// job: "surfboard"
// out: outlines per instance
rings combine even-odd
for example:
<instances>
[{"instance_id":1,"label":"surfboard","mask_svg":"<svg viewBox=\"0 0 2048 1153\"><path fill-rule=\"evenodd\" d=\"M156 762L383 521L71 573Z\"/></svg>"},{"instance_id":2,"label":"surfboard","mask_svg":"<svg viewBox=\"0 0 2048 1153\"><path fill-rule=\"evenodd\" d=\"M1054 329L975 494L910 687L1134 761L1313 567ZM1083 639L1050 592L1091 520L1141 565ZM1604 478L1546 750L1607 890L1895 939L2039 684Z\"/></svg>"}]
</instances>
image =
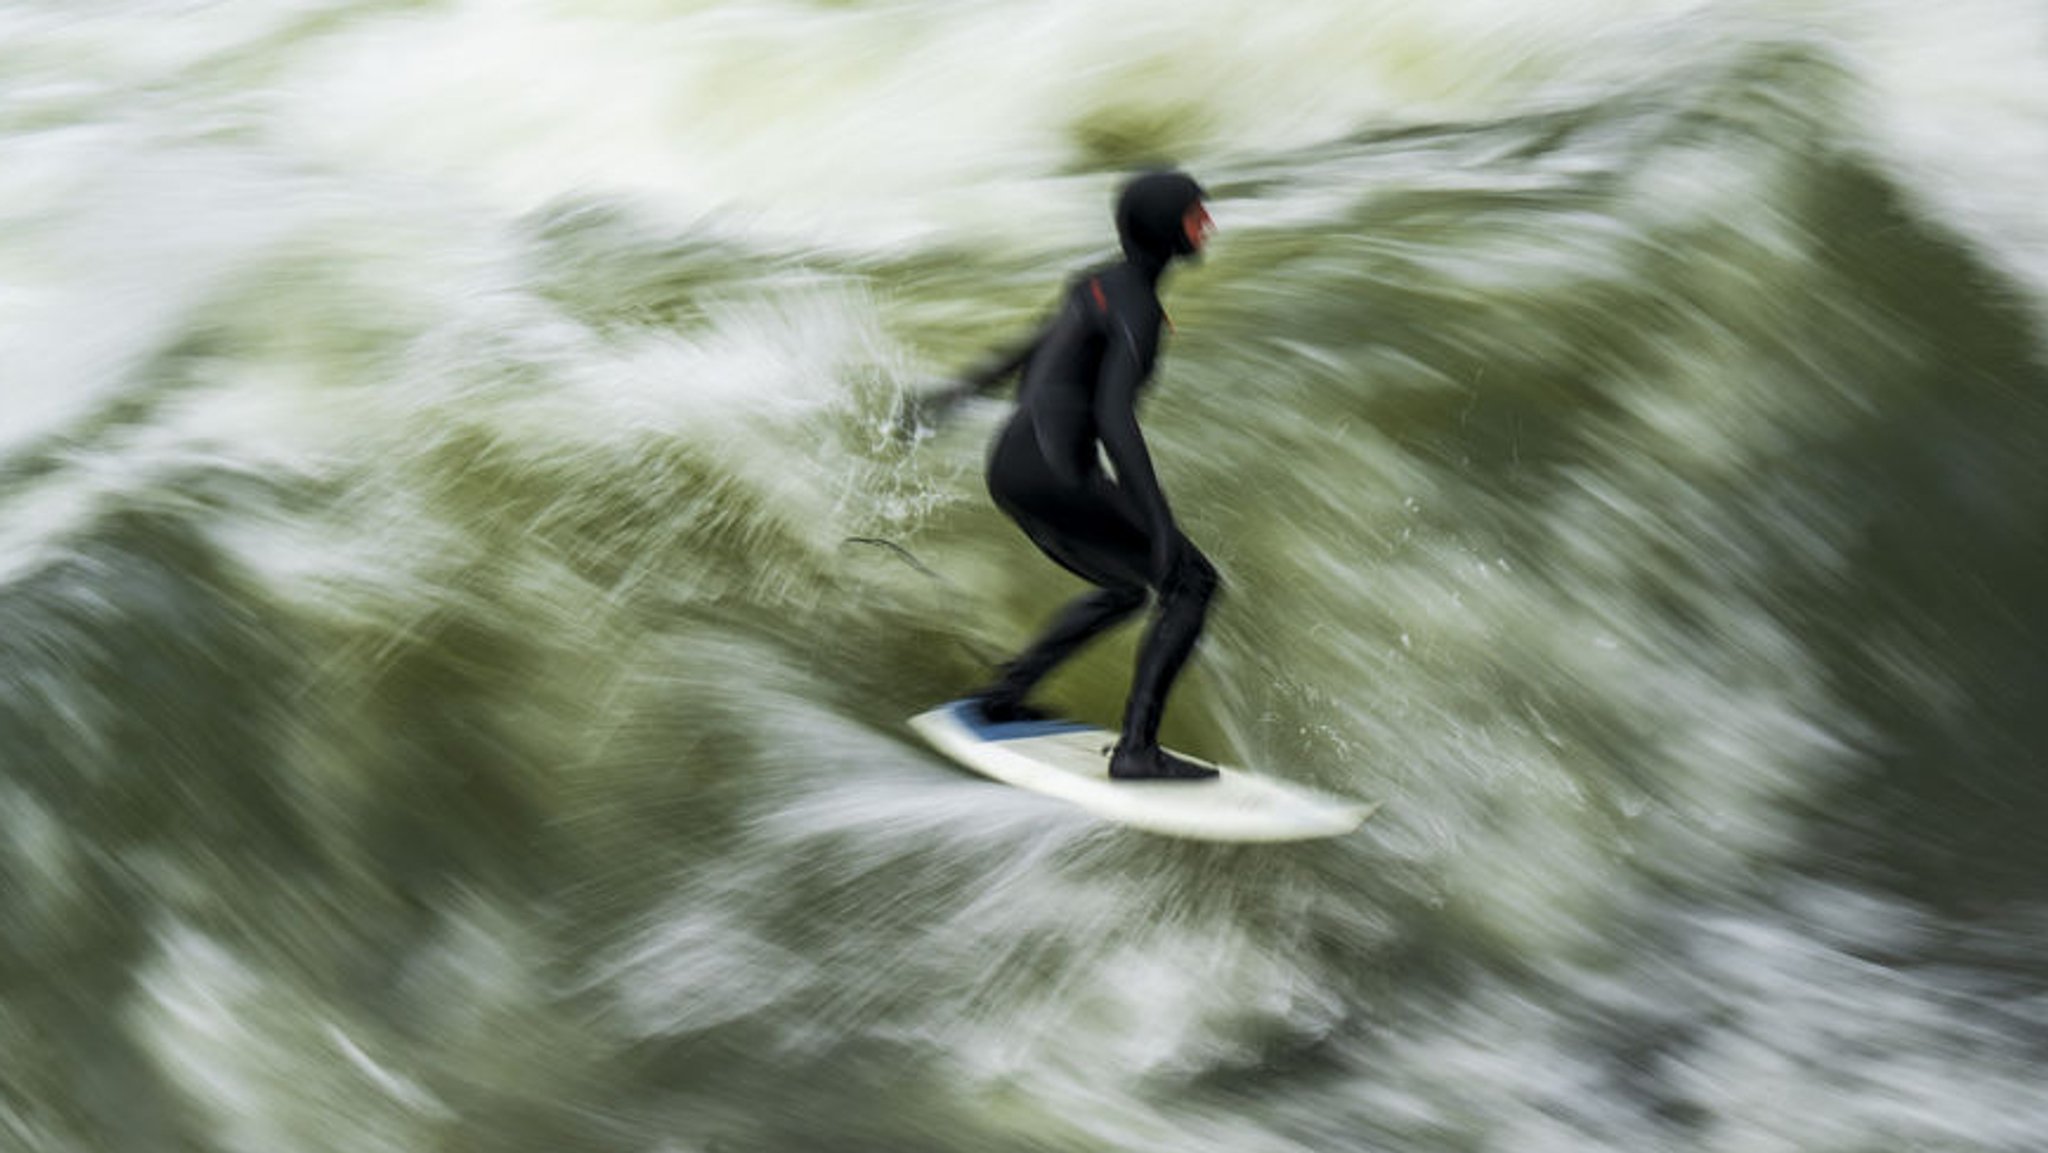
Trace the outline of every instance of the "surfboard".
<instances>
[{"instance_id":1,"label":"surfboard","mask_svg":"<svg viewBox=\"0 0 2048 1153\"><path fill-rule=\"evenodd\" d=\"M1126 781L1109 778L1106 767L1118 735L1087 724L1065 720L1000 723L985 722L971 701L954 701L913 717L908 724L929 745L960 765L993 780L1067 801L1101 818L1158 834L1211 841L1278 842L1339 836L1357 829L1379 805L1354 801L1240 769L1197 761L1218 769L1221 776L1207 781Z\"/></svg>"}]
</instances>

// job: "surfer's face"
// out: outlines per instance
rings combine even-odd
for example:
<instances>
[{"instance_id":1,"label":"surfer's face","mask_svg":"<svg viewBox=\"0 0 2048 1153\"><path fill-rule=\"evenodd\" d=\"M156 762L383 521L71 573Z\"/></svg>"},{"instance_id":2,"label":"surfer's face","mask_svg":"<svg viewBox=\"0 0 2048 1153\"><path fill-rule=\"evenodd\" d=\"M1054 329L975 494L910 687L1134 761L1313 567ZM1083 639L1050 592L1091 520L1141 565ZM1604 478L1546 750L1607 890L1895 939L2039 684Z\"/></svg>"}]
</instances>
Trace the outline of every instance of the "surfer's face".
<instances>
[{"instance_id":1,"label":"surfer's face","mask_svg":"<svg viewBox=\"0 0 2048 1153\"><path fill-rule=\"evenodd\" d=\"M1215 224L1203 204L1198 201L1188 208L1182 217L1182 227L1191 251L1200 252L1206 245L1207 239L1215 230Z\"/></svg>"}]
</instances>

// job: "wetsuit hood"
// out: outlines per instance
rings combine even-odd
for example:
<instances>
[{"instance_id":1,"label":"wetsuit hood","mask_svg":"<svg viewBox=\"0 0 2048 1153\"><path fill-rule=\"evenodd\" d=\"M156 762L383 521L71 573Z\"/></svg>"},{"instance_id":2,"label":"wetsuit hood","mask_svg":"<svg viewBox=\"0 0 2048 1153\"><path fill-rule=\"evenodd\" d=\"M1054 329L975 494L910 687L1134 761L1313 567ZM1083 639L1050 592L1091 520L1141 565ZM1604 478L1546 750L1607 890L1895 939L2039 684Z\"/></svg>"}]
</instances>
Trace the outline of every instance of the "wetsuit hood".
<instances>
[{"instance_id":1,"label":"wetsuit hood","mask_svg":"<svg viewBox=\"0 0 2048 1153\"><path fill-rule=\"evenodd\" d=\"M1123 249L1129 259L1160 269L1173 258L1191 255L1197 250L1188 237L1183 222L1187 210L1205 199L1204 189L1191 178L1177 171L1156 171L1139 176L1124 186L1118 201L1116 221Z\"/></svg>"}]
</instances>

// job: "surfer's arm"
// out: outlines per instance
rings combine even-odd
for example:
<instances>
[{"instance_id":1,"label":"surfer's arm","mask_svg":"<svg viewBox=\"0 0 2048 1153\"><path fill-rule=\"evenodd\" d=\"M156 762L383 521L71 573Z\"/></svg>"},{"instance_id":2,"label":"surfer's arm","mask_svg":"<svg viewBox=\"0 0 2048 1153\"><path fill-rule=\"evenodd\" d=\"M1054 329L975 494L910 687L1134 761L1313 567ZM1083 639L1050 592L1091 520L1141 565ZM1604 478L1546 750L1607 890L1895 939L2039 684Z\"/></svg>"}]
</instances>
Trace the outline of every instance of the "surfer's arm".
<instances>
[{"instance_id":1,"label":"surfer's arm","mask_svg":"<svg viewBox=\"0 0 2048 1153\"><path fill-rule=\"evenodd\" d=\"M1146 359L1134 339L1112 337L1102 362L1093 409L1099 438L1116 476L1117 483L1133 499L1152 549L1151 558L1154 578L1163 580L1172 566L1174 549L1179 535L1135 414L1139 391L1149 371Z\"/></svg>"},{"instance_id":2,"label":"surfer's arm","mask_svg":"<svg viewBox=\"0 0 2048 1153\"><path fill-rule=\"evenodd\" d=\"M999 350L959 377L957 381L948 391L968 395L983 395L994 391L1010 378L1017 374L1036 352L1045 339L1050 327L1049 323L1023 341L1010 348Z\"/></svg>"},{"instance_id":3,"label":"surfer's arm","mask_svg":"<svg viewBox=\"0 0 2048 1153\"><path fill-rule=\"evenodd\" d=\"M920 425L934 425L944 420L956 409L971 398L995 392L1003 383L1020 372L1045 341L1052 325L1048 322L1028 338L1012 346L999 350L945 386L907 398L899 414L899 424L909 431Z\"/></svg>"}]
</instances>

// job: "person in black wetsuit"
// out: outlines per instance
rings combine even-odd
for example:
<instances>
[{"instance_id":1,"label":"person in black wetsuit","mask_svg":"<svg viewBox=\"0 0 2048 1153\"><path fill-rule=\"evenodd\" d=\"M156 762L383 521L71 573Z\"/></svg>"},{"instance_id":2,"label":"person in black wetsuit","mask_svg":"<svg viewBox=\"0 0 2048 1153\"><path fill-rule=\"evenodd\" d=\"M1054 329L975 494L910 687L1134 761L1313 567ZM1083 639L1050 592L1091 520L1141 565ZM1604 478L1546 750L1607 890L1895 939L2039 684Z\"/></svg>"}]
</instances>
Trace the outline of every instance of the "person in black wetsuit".
<instances>
[{"instance_id":1,"label":"person in black wetsuit","mask_svg":"<svg viewBox=\"0 0 2048 1153\"><path fill-rule=\"evenodd\" d=\"M955 393L988 390L1021 367L1017 410L992 443L987 470L988 489L996 503L1049 558L1097 587L1064 608L1035 643L1003 667L1000 678L973 697L987 721L1040 719L1025 697L1051 670L1097 635L1138 613L1152 592L1158 601L1140 653L1109 775L1121 779L1201 780L1217 773L1159 749L1157 734L1167 695L1196 642L1219 584L1217 571L1176 525L1137 422L1137 401L1153 370L1165 317L1156 290L1171 262L1200 252L1210 226L1199 184L1177 171L1140 175L1122 189L1115 216L1125 259L1075 278L1050 321L1031 341L964 380ZM1106 453L1113 477L1099 463L1098 445Z\"/></svg>"}]
</instances>

